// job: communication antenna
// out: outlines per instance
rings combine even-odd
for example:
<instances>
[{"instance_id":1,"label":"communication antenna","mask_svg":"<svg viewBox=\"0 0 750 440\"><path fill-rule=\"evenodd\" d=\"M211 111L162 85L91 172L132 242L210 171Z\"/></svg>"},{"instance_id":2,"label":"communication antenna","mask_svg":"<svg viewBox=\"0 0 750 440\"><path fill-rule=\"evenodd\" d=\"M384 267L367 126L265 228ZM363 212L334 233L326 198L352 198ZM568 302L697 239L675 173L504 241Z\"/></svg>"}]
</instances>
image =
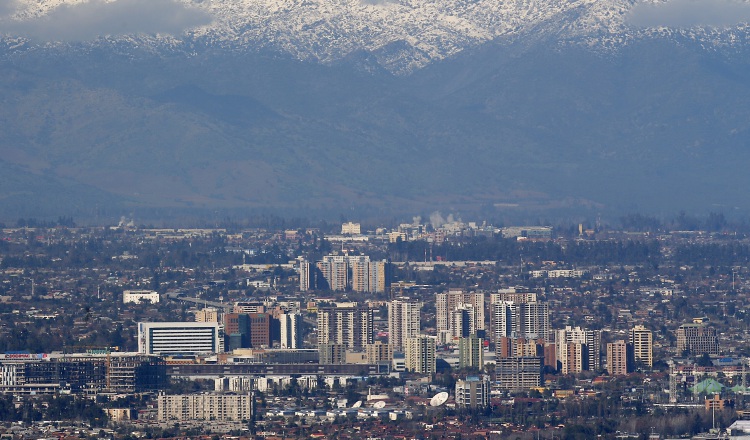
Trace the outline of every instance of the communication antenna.
<instances>
[{"instance_id":1,"label":"communication antenna","mask_svg":"<svg viewBox=\"0 0 750 440\"><path fill-rule=\"evenodd\" d=\"M381 409L385 407L386 406L386 402L384 401L377 401L373 406L374 408Z\"/></svg>"}]
</instances>

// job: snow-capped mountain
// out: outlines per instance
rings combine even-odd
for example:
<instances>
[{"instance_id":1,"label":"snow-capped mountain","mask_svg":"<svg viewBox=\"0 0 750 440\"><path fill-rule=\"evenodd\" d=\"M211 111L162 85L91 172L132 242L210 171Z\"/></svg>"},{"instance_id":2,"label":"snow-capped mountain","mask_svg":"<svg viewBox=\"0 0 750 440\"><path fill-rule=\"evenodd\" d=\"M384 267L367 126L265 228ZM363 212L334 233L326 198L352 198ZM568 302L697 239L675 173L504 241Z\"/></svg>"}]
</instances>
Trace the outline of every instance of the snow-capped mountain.
<instances>
[{"instance_id":1,"label":"snow-capped mountain","mask_svg":"<svg viewBox=\"0 0 750 440\"><path fill-rule=\"evenodd\" d=\"M737 27L677 29L666 27L636 28L628 23L629 13L639 3L628 0L253 0L185 0L171 5L208 13L209 23L186 30L185 34L176 36L177 41L198 40L207 44L240 48L269 48L286 52L299 59L331 63L361 51L373 53L379 64L394 72L407 73L434 61L447 58L465 49L491 40L500 39L552 37L563 43L582 44L597 49L618 47L644 35L677 33L706 41L708 48L747 40L747 31ZM15 21L20 22L44 19L64 8L72 16L78 8L82 11L91 3L107 3L103 0L22 0L14 15ZM152 37L139 35L138 40L174 44L175 40L168 36ZM128 0L110 0L108 3L132 1Z\"/></svg>"},{"instance_id":2,"label":"snow-capped mountain","mask_svg":"<svg viewBox=\"0 0 750 440\"><path fill-rule=\"evenodd\" d=\"M12 9L0 2L0 210L21 216L75 214L102 205L118 216L132 207L194 209L286 209L293 213L371 212L463 207L491 212L511 206L534 210L587 207L617 211L700 209L727 206L750 212L746 166L750 161L750 82L749 5L731 0L666 0L653 6L641 0L18 0ZM672 2L683 2L684 13L674 14Z\"/></svg>"}]
</instances>

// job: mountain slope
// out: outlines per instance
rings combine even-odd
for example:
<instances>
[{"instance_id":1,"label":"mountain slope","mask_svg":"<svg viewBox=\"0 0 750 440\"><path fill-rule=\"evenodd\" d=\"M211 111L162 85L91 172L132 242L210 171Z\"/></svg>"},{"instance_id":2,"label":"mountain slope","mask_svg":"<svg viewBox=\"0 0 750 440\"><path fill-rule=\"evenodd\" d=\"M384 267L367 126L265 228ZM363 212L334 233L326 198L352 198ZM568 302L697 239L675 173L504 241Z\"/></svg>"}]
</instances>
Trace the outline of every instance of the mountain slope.
<instances>
[{"instance_id":1,"label":"mountain slope","mask_svg":"<svg viewBox=\"0 0 750 440\"><path fill-rule=\"evenodd\" d=\"M103 38L94 42L39 44L17 37L4 38L0 53L0 162L8 177L0 178L0 207L6 216L25 215L41 206L62 210L55 215L87 215L100 205L119 215L137 209L273 211L307 215L410 213L438 209L494 213L507 209L540 211L592 209L598 212L750 209L750 199L743 190L750 182L742 167L749 160L750 68L744 27L634 30L624 22L631 3L616 1L428 1L374 2L205 0L194 4L213 13L215 21L181 38L145 35ZM16 21L55 16L55 1L30 2L16 13Z\"/></svg>"}]
</instances>

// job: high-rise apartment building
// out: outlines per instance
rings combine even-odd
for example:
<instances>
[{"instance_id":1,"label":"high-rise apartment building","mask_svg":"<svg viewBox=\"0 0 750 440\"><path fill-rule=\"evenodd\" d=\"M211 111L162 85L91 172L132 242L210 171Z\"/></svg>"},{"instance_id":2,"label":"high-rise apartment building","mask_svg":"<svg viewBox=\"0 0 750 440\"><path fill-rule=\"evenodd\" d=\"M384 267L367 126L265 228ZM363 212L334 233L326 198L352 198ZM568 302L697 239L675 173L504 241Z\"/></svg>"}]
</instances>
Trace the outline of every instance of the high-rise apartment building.
<instances>
[{"instance_id":1,"label":"high-rise apartment building","mask_svg":"<svg viewBox=\"0 0 750 440\"><path fill-rule=\"evenodd\" d=\"M579 342L564 342L562 343L556 343L556 355L557 359L560 364L560 371L563 374L578 373L588 369L589 364L588 362L589 354L587 346Z\"/></svg>"},{"instance_id":2,"label":"high-rise apartment building","mask_svg":"<svg viewBox=\"0 0 750 440\"><path fill-rule=\"evenodd\" d=\"M404 349L408 338L415 337L420 334L421 314L422 303L410 300L405 299L396 299L388 303L388 318L389 342L393 347L393 349L400 351Z\"/></svg>"},{"instance_id":3,"label":"high-rise apartment building","mask_svg":"<svg viewBox=\"0 0 750 440\"><path fill-rule=\"evenodd\" d=\"M549 308L547 303L539 302L530 302L520 303L509 301L501 301L491 304L491 317L492 339L495 341L502 337L537 339L550 340L550 333Z\"/></svg>"},{"instance_id":4,"label":"high-rise apartment building","mask_svg":"<svg viewBox=\"0 0 750 440\"><path fill-rule=\"evenodd\" d=\"M518 338L500 337L496 343L496 358L521 357L544 357L545 340L541 339L536 340L523 338Z\"/></svg>"},{"instance_id":5,"label":"high-rise apartment building","mask_svg":"<svg viewBox=\"0 0 750 440\"><path fill-rule=\"evenodd\" d=\"M219 310L213 307L208 307L195 312L195 322L219 322L220 315Z\"/></svg>"},{"instance_id":6,"label":"high-rise apartment building","mask_svg":"<svg viewBox=\"0 0 750 440\"><path fill-rule=\"evenodd\" d=\"M369 292L378 293L382 293L387 291L390 284L390 264L384 260L379 261L374 261L370 262L369 277Z\"/></svg>"},{"instance_id":7,"label":"high-rise apartment building","mask_svg":"<svg viewBox=\"0 0 750 440\"><path fill-rule=\"evenodd\" d=\"M450 313L450 323L449 325L451 334L454 339L459 338L464 338L476 332L476 325L474 320L476 315L472 305L468 304L462 304Z\"/></svg>"},{"instance_id":8,"label":"high-rise apartment building","mask_svg":"<svg viewBox=\"0 0 750 440\"><path fill-rule=\"evenodd\" d=\"M283 349L296 349L302 347L302 336L301 332L302 316L298 313L284 313L279 314L280 332L280 347Z\"/></svg>"},{"instance_id":9,"label":"high-rise apartment building","mask_svg":"<svg viewBox=\"0 0 750 440\"><path fill-rule=\"evenodd\" d=\"M464 369L468 367L482 369L484 365L484 351L483 340L473 335L459 339L459 367Z\"/></svg>"},{"instance_id":10,"label":"high-rise apartment building","mask_svg":"<svg viewBox=\"0 0 750 440\"><path fill-rule=\"evenodd\" d=\"M719 355L719 347L716 329L703 323L690 323L681 325L676 331L677 343L677 354L680 355L687 353L691 355L701 355L705 353L711 355Z\"/></svg>"},{"instance_id":11,"label":"high-rise apartment building","mask_svg":"<svg viewBox=\"0 0 750 440\"><path fill-rule=\"evenodd\" d=\"M469 334L474 334L479 330L485 330L485 299L483 293L468 293L458 290L452 290L448 292L436 294L436 324L438 332L445 331L453 331L452 320L452 313L456 310L463 307L471 306L473 316L471 317L472 327Z\"/></svg>"},{"instance_id":12,"label":"high-rise apartment building","mask_svg":"<svg viewBox=\"0 0 750 440\"><path fill-rule=\"evenodd\" d=\"M649 368L653 368L653 336L652 332L642 325L638 325L631 329L629 335L629 341L633 348L634 361L641 363Z\"/></svg>"},{"instance_id":13,"label":"high-rise apartment building","mask_svg":"<svg viewBox=\"0 0 750 440\"><path fill-rule=\"evenodd\" d=\"M347 290L349 283L349 273L348 256L334 255L328 255L323 258L323 260L316 263L317 268L321 273L323 278L327 284L326 289L334 291L342 291Z\"/></svg>"},{"instance_id":14,"label":"high-rise apartment building","mask_svg":"<svg viewBox=\"0 0 750 440\"><path fill-rule=\"evenodd\" d=\"M370 278L370 260L368 256L350 256L348 259L348 263L351 269L352 276L351 279L351 289L357 292L369 292L370 290L369 286Z\"/></svg>"},{"instance_id":15,"label":"high-rise apartment building","mask_svg":"<svg viewBox=\"0 0 750 440\"><path fill-rule=\"evenodd\" d=\"M299 289L301 292L305 292L311 289L313 278L312 279L313 274L311 270L311 265L309 261L303 259L299 261Z\"/></svg>"},{"instance_id":16,"label":"high-rise apartment building","mask_svg":"<svg viewBox=\"0 0 750 440\"><path fill-rule=\"evenodd\" d=\"M571 373L575 373L586 370L591 371L599 371L601 367L601 332L597 330L591 330L578 327L574 327L566 326L566 328L556 332L556 338L557 360L562 363L562 371L564 374Z\"/></svg>"},{"instance_id":17,"label":"high-rise apartment building","mask_svg":"<svg viewBox=\"0 0 750 440\"><path fill-rule=\"evenodd\" d=\"M390 344L385 344L380 341L375 341L375 343L366 345L366 351L367 363L374 364L379 362L390 361L393 359L393 346Z\"/></svg>"},{"instance_id":18,"label":"high-rise apartment building","mask_svg":"<svg viewBox=\"0 0 750 440\"><path fill-rule=\"evenodd\" d=\"M490 381L488 376L477 377L471 376L463 380L457 381L455 387L455 396L456 406L460 408L470 408L475 409L489 407L490 399Z\"/></svg>"},{"instance_id":19,"label":"high-rise apartment building","mask_svg":"<svg viewBox=\"0 0 750 440\"><path fill-rule=\"evenodd\" d=\"M499 289L497 293L490 293L490 305L498 302L503 301L518 303L537 302L537 294L533 292L519 292L514 288L507 289Z\"/></svg>"},{"instance_id":20,"label":"high-rise apartment building","mask_svg":"<svg viewBox=\"0 0 750 440\"><path fill-rule=\"evenodd\" d=\"M497 359L495 368L496 382L499 389L511 391L524 391L534 387L539 387L544 383L543 376L543 363L541 357L525 357L514 357Z\"/></svg>"},{"instance_id":21,"label":"high-rise apartment building","mask_svg":"<svg viewBox=\"0 0 750 440\"><path fill-rule=\"evenodd\" d=\"M346 348L343 344L328 343L318 345L319 357L319 364L341 364L345 363L346 353Z\"/></svg>"},{"instance_id":22,"label":"high-rise apartment building","mask_svg":"<svg viewBox=\"0 0 750 440\"><path fill-rule=\"evenodd\" d=\"M619 340L612 343L607 343L607 371L612 376L621 375L625 375L632 371L632 347L623 340Z\"/></svg>"},{"instance_id":23,"label":"high-rise apartment building","mask_svg":"<svg viewBox=\"0 0 750 440\"><path fill-rule=\"evenodd\" d=\"M242 421L251 420L253 413L253 394L226 394L212 393L177 395L169 395L162 393L157 397L157 419L163 422L175 420L191 420Z\"/></svg>"},{"instance_id":24,"label":"high-rise apartment building","mask_svg":"<svg viewBox=\"0 0 750 440\"><path fill-rule=\"evenodd\" d=\"M390 284L389 273L390 269L388 261L371 261L369 256L329 255L323 257L323 260L316 263L316 273L308 275L305 279L307 284L303 286L302 271L302 265L300 271L300 289L311 289L315 288L342 291L350 289L359 292L386 292Z\"/></svg>"},{"instance_id":25,"label":"high-rise apartment building","mask_svg":"<svg viewBox=\"0 0 750 440\"><path fill-rule=\"evenodd\" d=\"M405 368L409 371L426 374L433 374L436 370L436 340L432 337L423 335L408 339L405 349Z\"/></svg>"},{"instance_id":26,"label":"high-rise apartment building","mask_svg":"<svg viewBox=\"0 0 750 440\"><path fill-rule=\"evenodd\" d=\"M363 348L368 344L372 344L374 340L373 328L374 316L373 310L367 307L358 306L356 307L327 307L318 309L317 325L318 339L318 344L327 344L331 343L344 345L347 349L356 348Z\"/></svg>"},{"instance_id":27,"label":"high-rise apartment building","mask_svg":"<svg viewBox=\"0 0 750 440\"><path fill-rule=\"evenodd\" d=\"M265 305L263 302L255 301L244 301L242 302L236 302L233 307L233 313L242 313L246 314L257 313L265 313Z\"/></svg>"}]
</instances>

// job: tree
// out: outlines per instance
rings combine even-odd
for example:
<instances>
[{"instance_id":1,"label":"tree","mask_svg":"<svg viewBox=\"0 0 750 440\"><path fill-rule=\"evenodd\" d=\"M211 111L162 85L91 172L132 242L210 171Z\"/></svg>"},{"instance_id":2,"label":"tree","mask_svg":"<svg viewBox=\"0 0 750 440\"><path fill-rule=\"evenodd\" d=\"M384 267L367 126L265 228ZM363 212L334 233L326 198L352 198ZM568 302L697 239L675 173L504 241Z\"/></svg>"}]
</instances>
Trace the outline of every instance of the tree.
<instances>
[{"instance_id":1,"label":"tree","mask_svg":"<svg viewBox=\"0 0 750 440\"><path fill-rule=\"evenodd\" d=\"M696 363L698 366L705 367L709 367L713 365L712 361L708 353L703 353L701 356L696 359Z\"/></svg>"}]
</instances>

